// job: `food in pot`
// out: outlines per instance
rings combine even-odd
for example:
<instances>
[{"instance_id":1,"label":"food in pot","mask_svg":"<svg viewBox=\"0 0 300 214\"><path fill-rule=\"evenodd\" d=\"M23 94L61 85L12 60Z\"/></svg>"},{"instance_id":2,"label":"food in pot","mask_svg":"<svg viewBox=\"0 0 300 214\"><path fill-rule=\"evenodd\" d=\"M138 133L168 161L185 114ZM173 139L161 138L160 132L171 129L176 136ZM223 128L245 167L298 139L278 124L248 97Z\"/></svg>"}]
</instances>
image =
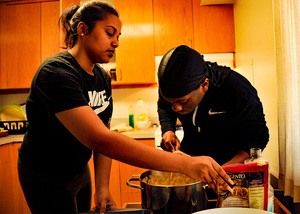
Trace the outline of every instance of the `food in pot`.
<instances>
[{"instance_id":1,"label":"food in pot","mask_svg":"<svg viewBox=\"0 0 300 214\"><path fill-rule=\"evenodd\" d=\"M134 177L129 179L127 182L128 186L140 189L142 198L142 208L153 211L153 214L167 214L174 213L187 214L202 210L206 208L208 202L206 193L205 188L205 184L200 181L198 181L191 183L187 180L183 183L188 183L190 184L176 186L164 185L159 185L155 184L155 185L148 184L149 177L151 182L151 177L154 178L170 177L171 176L177 178L179 173L172 172L166 172L154 170L149 170L141 174L139 178ZM140 186L135 184L131 184L130 181L140 181ZM153 182L156 183L162 183L160 182Z\"/></svg>"},{"instance_id":2,"label":"food in pot","mask_svg":"<svg viewBox=\"0 0 300 214\"><path fill-rule=\"evenodd\" d=\"M181 151L177 150L178 151L175 151L172 153L181 155L186 156L191 156Z\"/></svg>"},{"instance_id":3,"label":"food in pot","mask_svg":"<svg viewBox=\"0 0 300 214\"><path fill-rule=\"evenodd\" d=\"M169 186L180 186L194 183L197 181L183 174L177 173L169 173L169 174L164 176L156 175L150 175L142 179L142 181L150 185L154 185Z\"/></svg>"}]
</instances>

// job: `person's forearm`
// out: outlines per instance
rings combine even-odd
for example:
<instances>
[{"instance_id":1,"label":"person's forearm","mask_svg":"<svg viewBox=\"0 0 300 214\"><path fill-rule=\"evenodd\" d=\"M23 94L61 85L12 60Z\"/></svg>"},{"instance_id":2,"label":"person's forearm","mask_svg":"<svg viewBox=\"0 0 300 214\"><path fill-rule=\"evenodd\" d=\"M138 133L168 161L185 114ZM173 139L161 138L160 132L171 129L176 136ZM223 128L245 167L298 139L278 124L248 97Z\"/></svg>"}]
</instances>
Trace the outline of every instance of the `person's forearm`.
<instances>
[{"instance_id":1,"label":"person's forearm","mask_svg":"<svg viewBox=\"0 0 300 214\"><path fill-rule=\"evenodd\" d=\"M248 153L244 152L246 151L240 150L231 160L222 165L223 166L225 166L231 164L240 163L244 163L244 159L245 160L249 157Z\"/></svg>"},{"instance_id":2,"label":"person's forearm","mask_svg":"<svg viewBox=\"0 0 300 214\"><path fill-rule=\"evenodd\" d=\"M148 169L152 169L164 171L182 172L184 167L186 166L183 161L184 157L171 155L170 153L150 147L119 133L114 132L106 139L110 138L111 143L108 143L110 148L106 148L104 152L107 156L114 157L118 160L125 163L139 167ZM103 148L93 148L99 151L103 150ZM99 145L98 143L93 145Z\"/></svg>"},{"instance_id":3,"label":"person's forearm","mask_svg":"<svg viewBox=\"0 0 300 214\"><path fill-rule=\"evenodd\" d=\"M106 127L92 109L88 106L83 106L76 108L57 113L56 115L58 118L64 125L79 141L92 150L100 153L106 156L134 166L150 169L154 169L163 171L186 172L190 161L188 158L179 157L176 154L172 155L171 153L156 149L141 143L125 135L112 131Z\"/></svg>"},{"instance_id":4,"label":"person's forearm","mask_svg":"<svg viewBox=\"0 0 300 214\"><path fill-rule=\"evenodd\" d=\"M83 144L89 148L106 156L134 166L150 169L173 172L181 172L195 179L205 182L214 189L216 189L215 181L221 183L224 187L230 191L232 191L226 182L233 183L223 169L211 158L206 156L196 157L191 157L175 154L157 149L141 143L122 134L109 130L89 106L81 106L79 107L60 112L55 114L65 127ZM97 173L96 177L100 176L97 168L96 173ZM107 184L109 175L107 175L106 185ZM104 169L108 170L110 166Z\"/></svg>"},{"instance_id":5,"label":"person's forearm","mask_svg":"<svg viewBox=\"0 0 300 214\"><path fill-rule=\"evenodd\" d=\"M159 97L158 104L158 111L159 121L161 126L162 134L163 134L168 131L172 131L175 132L176 128L176 123L177 117L176 113L172 110L172 105L166 101L161 97Z\"/></svg>"},{"instance_id":6,"label":"person's forearm","mask_svg":"<svg viewBox=\"0 0 300 214\"><path fill-rule=\"evenodd\" d=\"M94 152L94 160L95 178L95 186L96 192L101 188L106 187L104 188L109 188L109 183L111 167L112 159L103 155L100 153Z\"/></svg>"}]
</instances>

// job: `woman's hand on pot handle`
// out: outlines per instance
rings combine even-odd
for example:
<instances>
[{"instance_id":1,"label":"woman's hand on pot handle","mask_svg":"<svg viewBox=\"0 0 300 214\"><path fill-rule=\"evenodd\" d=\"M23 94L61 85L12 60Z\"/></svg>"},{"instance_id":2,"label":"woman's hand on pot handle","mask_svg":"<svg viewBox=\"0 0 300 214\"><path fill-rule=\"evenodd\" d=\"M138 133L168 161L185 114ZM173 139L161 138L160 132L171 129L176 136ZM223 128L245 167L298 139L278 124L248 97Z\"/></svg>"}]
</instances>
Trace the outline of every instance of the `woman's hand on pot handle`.
<instances>
[{"instance_id":1,"label":"woman's hand on pot handle","mask_svg":"<svg viewBox=\"0 0 300 214\"><path fill-rule=\"evenodd\" d=\"M180 150L180 142L176 135L173 131L168 131L163 134L162 139L160 144L162 149L166 151L174 152L175 151Z\"/></svg>"},{"instance_id":2,"label":"woman's hand on pot handle","mask_svg":"<svg viewBox=\"0 0 300 214\"><path fill-rule=\"evenodd\" d=\"M234 184L233 182L228 175L223 169L213 158L206 156L199 156L195 157L191 157L193 161L192 160L190 176L199 180L207 184L216 192L217 190L217 183L221 184L224 188L231 192L232 192L232 188L229 186Z\"/></svg>"}]
</instances>

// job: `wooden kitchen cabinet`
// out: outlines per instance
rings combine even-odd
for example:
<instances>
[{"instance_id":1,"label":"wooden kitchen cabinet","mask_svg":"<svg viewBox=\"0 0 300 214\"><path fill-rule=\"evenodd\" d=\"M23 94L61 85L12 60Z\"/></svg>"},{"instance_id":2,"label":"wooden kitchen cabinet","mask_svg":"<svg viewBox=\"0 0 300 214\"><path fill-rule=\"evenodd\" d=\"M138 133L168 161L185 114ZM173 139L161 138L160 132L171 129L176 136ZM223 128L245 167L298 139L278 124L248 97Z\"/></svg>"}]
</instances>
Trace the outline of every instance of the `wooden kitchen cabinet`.
<instances>
[{"instance_id":1,"label":"wooden kitchen cabinet","mask_svg":"<svg viewBox=\"0 0 300 214\"><path fill-rule=\"evenodd\" d=\"M31 3L29 4L7 4L6 9L6 58L7 84L7 88L25 88L29 87L33 76L39 65L41 60L40 59L40 3Z\"/></svg>"},{"instance_id":2,"label":"wooden kitchen cabinet","mask_svg":"<svg viewBox=\"0 0 300 214\"><path fill-rule=\"evenodd\" d=\"M0 46L0 82L1 84L0 89L30 88L30 85L34 74L43 60L52 55L59 52L60 48L60 37L58 25L60 2L58 1L19 1L15 2L5 2L0 4L0 35L1 39Z\"/></svg>"},{"instance_id":3,"label":"wooden kitchen cabinet","mask_svg":"<svg viewBox=\"0 0 300 214\"><path fill-rule=\"evenodd\" d=\"M154 22L155 55L163 55L172 48L173 48L179 45L186 45L202 53L218 53L235 52L234 26L233 11L233 5L227 5L201 6L201 0L192 0L182 1L178 0L172 1L172 5L168 0L153 0Z\"/></svg>"},{"instance_id":4,"label":"wooden kitchen cabinet","mask_svg":"<svg viewBox=\"0 0 300 214\"><path fill-rule=\"evenodd\" d=\"M120 181L121 199L122 205L126 204L127 203L141 203L141 190L136 188L130 187L126 185L127 180L133 177L138 177L144 172L148 170L148 169L141 168L133 166L123 163L120 162ZM154 148L155 146L155 140L153 139L139 139L138 141ZM140 182L136 182L135 184L140 185Z\"/></svg>"},{"instance_id":5,"label":"wooden kitchen cabinet","mask_svg":"<svg viewBox=\"0 0 300 214\"><path fill-rule=\"evenodd\" d=\"M18 149L21 145L21 142L14 142L16 143L11 143L0 146L0 193L1 197L0 204L0 213L16 213L29 214L31 213L28 206L24 196L19 182L17 168L18 153ZM118 207L121 207L120 192L119 165L118 161L113 160L112 165L111 177L110 182L110 190ZM93 194L92 197L92 209L95 205L94 200L95 185L94 184L94 176L93 159L91 159L89 163L91 173Z\"/></svg>"},{"instance_id":6,"label":"wooden kitchen cabinet","mask_svg":"<svg viewBox=\"0 0 300 214\"><path fill-rule=\"evenodd\" d=\"M112 196L116 203L118 208L122 208L124 204L129 203L141 203L141 192L139 189L128 187L126 183L128 179L134 177L138 176L148 170L141 168L132 166L115 160L113 160L112 163L111 173L110 180L110 191ZM139 142L150 146L154 148L155 147L155 143L154 139L138 139ZM94 171L93 162L92 158L89 162L92 179L92 181L94 177ZM92 205L94 208L94 197L95 187L93 182ZM138 184L140 183L135 183Z\"/></svg>"},{"instance_id":7,"label":"wooden kitchen cabinet","mask_svg":"<svg viewBox=\"0 0 300 214\"><path fill-rule=\"evenodd\" d=\"M72 3L76 4L80 4L80 0L51 0L47 1L41 0L27 0L23 1L13 1L0 3L0 37L5 39L0 39L0 89L29 89L32 78L38 67L44 59L60 51L62 44L63 34L59 33L58 24L59 14ZM112 83L113 88L147 87L152 86L156 86L156 80L154 56L153 25L152 1L126 0L116 0L116 7L120 13L120 17L123 23L122 35L120 39L121 46L117 50L117 82Z\"/></svg>"},{"instance_id":8,"label":"wooden kitchen cabinet","mask_svg":"<svg viewBox=\"0 0 300 214\"><path fill-rule=\"evenodd\" d=\"M14 213L14 207L9 205L11 203L14 196L13 193L13 185L11 181L11 167L10 158L9 145L7 144L5 145L0 146L0 193L1 197L0 204L0 213Z\"/></svg>"},{"instance_id":9,"label":"wooden kitchen cabinet","mask_svg":"<svg viewBox=\"0 0 300 214\"><path fill-rule=\"evenodd\" d=\"M128 0L115 0L115 7L118 11L123 25L121 30L120 45L116 50L117 81L112 84L115 85L125 85L130 83L135 84L147 83L152 84L156 83L154 50L153 31L153 24L152 1Z\"/></svg>"},{"instance_id":10,"label":"wooden kitchen cabinet","mask_svg":"<svg viewBox=\"0 0 300 214\"><path fill-rule=\"evenodd\" d=\"M110 184L109 186L110 192L117 206L117 207L121 207L120 188L120 181L119 162L115 160L112 160L111 172L110 177ZM89 165L91 174L92 184L92 203L91 208L94 208L95 206L94 196L95 190L95 180L94 178L95 174L94 169L93 156L89 162Z\"/></svg>"},{"instance_id":11,"label":"wooden kitchen cabinet","mask_svg":"<svg viewBox=\"0 0 300 214\"><path fill-rule=\"evenodd\" d=\"M118 11L123 24L120 45L116 50L117 81L112 83L112 88L119 88L152 87L157 85L154 55L163 55L172 48L182 44L187 45L202 53L222 53L235 51L233 11L232 5L200 6L201 0L189 0L185 1L175 0L171 3L167 0L149 0L145 1L135 0L115 0L115 6ZM0 3L0 89L25 89L29 89L32 78L38 67L44 59L59 52L63 37L59 31L57 23L60 13L72 3L79 4L80 0L25 0L23 1L7 1Z\"/></svg>"},{"instance_id":12,"label":"wooden kitchen cabinet","mask_svg":"<svg viewBox=\"0 0 300 214\"><path fill-rule=\"evenodd\" d=\"M13 143L5 144L0 146L0 193L1 197L0 204L0 213L18 213L29 214L31 213L26 202L24 195L19 182L17 168L18 153L18 149L21 145L21 142L17 142ZM134 175L138 176L147 170L129 165L112 159L112 164L110 180L110 191L117 205L120 209L125 203L141 202L141 193L139 189L131 188L126 185L126 181ZM91 173L92 183L92 209L95 205L94 200L95 187L94 178L94 170L93 157L89 162L90 169ZM140 139L139 142L146 144L152 147L155 147L155 143L154 139Z\"/></svg>"},{"instance_id":13,"label":"wooden kitchen cabinet","mask_svg":"<svg viewBox=\"0 0 300 214\"><path fill-rule=\"evenodd\" d=\"M17 169L18 149L21 143L11 143L0 146L0 193L1 197L0 204L0 213L18 213L29 214L31 213L29 209L24 196L19 182Z\"/></svg>"},{"instance_id":14,"label":"wooden kitchen cabinet","mask_svg":"<svg viewBox=\"0 0 300 214\"><path fill-rule=\"evenodd\" d=\"M175 0L171 2L167 0L153 0L154 31L155 47L155 55L163 55L170 49L180 45L184 45L191 46L194 39L193 36L193 21L192 4L192 0L188 0L184 1L180 0Z\"/></svg>"},{"instance_id":15,"label":"wooden kitchen cabinet","mask_svg":"<svg viewBox=\"0 0 300 214\"><path fill-rule=\"evenodd\" d=\"M200 6L202 0L193 0L193 18L194 40L193 47L201 53L230 53L235 52L235 41L234 24L233 9L233 5L224 5L204 6Z\"/></svg>"},{"instance_id":16,"label":"wooden kitchen cabinet","mask_svg":"<svg viewBox=\"0 0 300 214\"><path fill-rule=\"evenodd\" d=\"M60 51L60 30L58 26L58 20L60 16L60 2L58 1L51 1L49 2L42 2L41 5L41 62Z\"/></svg>"},{"instance_id":17,"label":"wooden kitchen cabinet","mask_svg":"<svg viewBox=\"0 0 300 214\"><path fill-rule=\"evenodd\" d=\"M23 191L20 184L18 176L17 164L18 156L18 149L21 145L23 143L19 142L17 142L9 144L11 148L12 153L11 157L12 161L12 171L13 169L12 176L13 184L15 188L15 192L14 205L18 211L14 213L17 213L29 214L31 213L24 196Z\"/></svg>"}]
</instances>

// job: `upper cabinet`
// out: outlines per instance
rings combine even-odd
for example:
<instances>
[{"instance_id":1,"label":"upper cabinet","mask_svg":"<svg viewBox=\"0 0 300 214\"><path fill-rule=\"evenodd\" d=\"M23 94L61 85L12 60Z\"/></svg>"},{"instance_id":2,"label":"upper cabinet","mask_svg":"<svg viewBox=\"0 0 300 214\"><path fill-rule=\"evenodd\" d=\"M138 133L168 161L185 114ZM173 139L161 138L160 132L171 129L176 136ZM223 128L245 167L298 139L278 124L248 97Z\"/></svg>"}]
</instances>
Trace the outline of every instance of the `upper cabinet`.
<instances>
[{"instance_id":1,"label":"upper cabinet","mask_svg":"<svg viewBox=\"0 0 300 214\"><path fill-rule=\"evenodd\" d=\"M12 80L7 82L7 88L28 87L33 76L40 63L41 48L40 23L40 3L32 3L28 4L16 4L10 5L9 3L6 7L6 63L7 79Z\"/></svg>"},{"instance_id":2,"label":"upper cabinet","mask_svg":"<svg viewBox=\"0 0 300 214\"><path fill-rule=\"evenodd\" d=\"M60 37L59 35L60 31L58 25L58 20L60 15L59 6L59 1L55 1L51 2L42 2L41 5L41 61L43 61L47 58L59 52L60 48Z\"/></svg>"},{"instance_id":3,"label":"upper cabinet","mask_svg":"<svg viewBox=\"0 0 300 214\"><path fill-rule=\"evenodd\" d=\"M200 6L202 0L193 0L193 19L194 39L193 48L194 48L201 53L231 53L235 52L235 39L234 26L233 5L222 5L204 6Z\"/></svg>"},{"instance_id":4,"label":"upper cabinet","mask_svg":"<svg viewBox=\"0 0 300 214\"><path fill-rule=\"evenodd\" d=\"M154 12L154 25L155 51L155 55L163 55L170 49L179 45L184 45L191 46L194 40L193 29L193 15L192 11L193 9L191 0L181 1L183 0L174 0L171 2L167 0L153 0Z\"/></svg>"},{"instance_id":5,"label":"upper cabinet","mask_svg":"<svg viewBox=\"0 0 300 214\"><path fill-rule=\"evenodd\" d=\"M185 1L175 0L171 3L167 0L153 0L155 47L155 55L164 55L169 50L179 45L186 45L197 50L201 53L226 53L235 51L234 27L233 10L233 5L201 6L201 0L189 0Z\"/></svg>"},{"instance_id":6,"label":"upper cabinet","mask_svg":"<svg viewBox=\"0 0 300 214\"><path fill-rule=\"evenodd\" d=\"M194 40L193 29L193 6L191 0L184 1L180 0L174 0L171 2L167 0L153 0L154 11L154 31L155 51L155 55L163 55L169 50L179 45L186 45L191 46Z\"/></svg>"},{"instance_id":7,"label":"upper cabinet","mask_svg":"<svg viewBox=\"0 0 300 214\"><path fill-rule=\"evenodd\" d=\"M114 4L120 16L123 25L120 38L120 45L116 50L116 68L117 81L112 83L113 88L136 87L147 87L156 85L155 56L164 54L169 50L179 45L188 45L203 54L208 53L226 53L235 52L234 31L233 5L201 6L201 0L170 0L115 0ZM72 4L80 4L80 0L26 0L22 1L0 2L0 89L29 89L34 74L43 60L61 51L63 36L58 27L58 19L63 10Z\"/></svg>"},{"instance_id":8,"label":"upper cabinet","mask_svg":"<svg viewBox=\"0 0 300 214\"><path fill-rule=\"evenodd\" d=\"M1 89L29 88L34 74L42 61L46 58L60 51L59 40L60 39L58 26L57 24L59 16L59 1L40 2L34 1L35 2L22 1L20 2L9 2L0 4L0 20L1 24L0 33L1 40L0 47L0 57L1 61L0 68L0 77Z\"/></svg>"},{"instance_id":9,"label":"upper cabinet","mask_svg":"<svg viewBox=\"0 0 300 214\"><path fill-rule=\"evenodd\" d=\"M115 7L118 11L122 22L122 27L120 39L120 46L116 49L117 81L113 84L142 84L146 83L153 84L155 83L155 65L154 52L153 29L153 12L152 1L130 0L115 0Z\"/></svg>"}]
</instances>

